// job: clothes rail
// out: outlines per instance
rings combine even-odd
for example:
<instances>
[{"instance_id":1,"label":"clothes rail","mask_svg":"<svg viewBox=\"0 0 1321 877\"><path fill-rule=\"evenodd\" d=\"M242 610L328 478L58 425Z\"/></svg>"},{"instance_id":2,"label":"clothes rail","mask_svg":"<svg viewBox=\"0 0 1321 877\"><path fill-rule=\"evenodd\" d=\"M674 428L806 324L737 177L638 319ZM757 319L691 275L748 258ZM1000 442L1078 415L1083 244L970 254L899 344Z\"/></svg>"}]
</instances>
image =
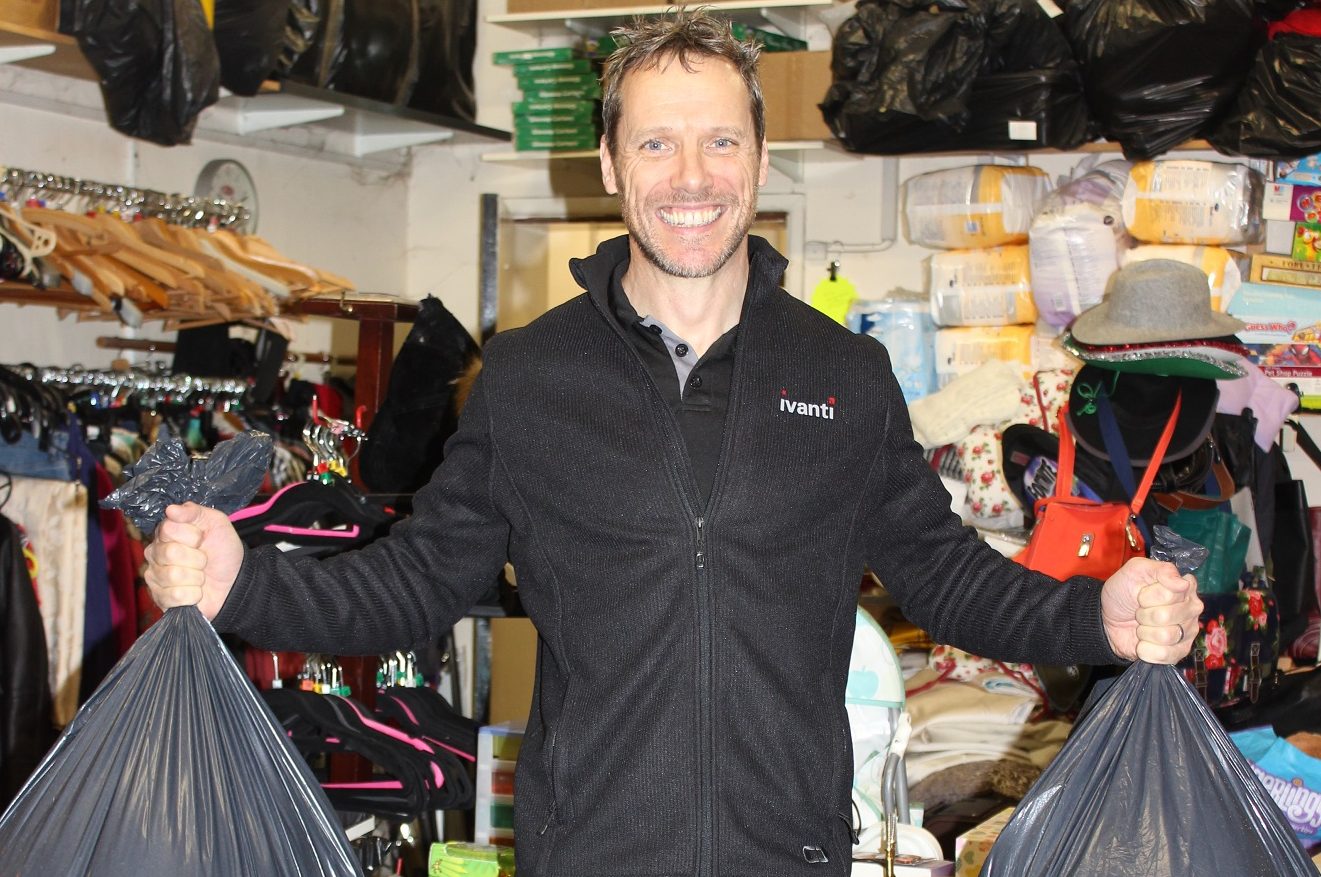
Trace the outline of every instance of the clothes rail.
<instances>
[{"instance_id":1,"label":"clothes rail","mask_svg":"<svg viewBox=\"0 0 1321 877\"><path fill-rule=\"evenodd\" d=\"M209 199L188 195L167 193L150 189L107 183L0 165L0 190L13 200L56 196L88 198L100 203L118 205L127 211L158 217L172 224L215 228L246 227L250 219L250 211L243 206L219 199Z\"/></svg>"},{"instance_id":2,"label":"clothes rail","mask_svg":"<svg viewBox=\"0 0 1321 877\"><path fill-rule=\"evenodd\" d=\"M89 387L110 389L120 393L149 392L184 396L194 393L240 396L250 388L248 380L233 378L208 378L189 375L72 367L38 367L22 364L7 368L29 380L44 384L71 387Z\"/></svg>"}]
</instances>

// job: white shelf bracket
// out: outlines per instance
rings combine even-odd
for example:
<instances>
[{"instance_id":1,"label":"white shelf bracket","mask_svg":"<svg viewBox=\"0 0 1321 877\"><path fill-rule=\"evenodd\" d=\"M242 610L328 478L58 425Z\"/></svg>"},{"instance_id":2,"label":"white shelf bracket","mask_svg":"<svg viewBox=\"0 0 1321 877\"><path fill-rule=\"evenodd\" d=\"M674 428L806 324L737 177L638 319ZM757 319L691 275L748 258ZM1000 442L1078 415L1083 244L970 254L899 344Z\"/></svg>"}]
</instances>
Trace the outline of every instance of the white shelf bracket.
<instances>
[{"instance_id":1,"label":"white shelf bracket","mask_svg":"<svg viewBox=\"0 0 1321 877\"><path fill-rule=\"evenodd\" d=\"M223 97L204 113L203 123L204 127L240 135L328 120L344 115L345 108L331 103L283 94L268 94L249 97L230 95Z\"/></svg>"},{"instance_id":2,"label":"white shelf bracket","mask_svg":"<svg viewBox=\"0 0 1321 877\"><path fill-rule=\"evenodd\" d=\"M338 150L359 158L372 153L446 141L453 137L455 132L402 118L355 113L329 122L328 127L332 128L327 146L334 143Z\"/></svg>"},{"instance_id":3,"label":"white shelf bracket","mask_svg":"<svg viewBox=\"0 0 1321 877\"><path fill-rule=\"evenodd\" d=\"M772 168L796 183L800 183L804 180L805 164L805 157L804 150L791 148L787 149L779 148L769 150L769 163Z\"/></svg>"},{"instance_id":4,"label":"white shelf bracket","mask_svg":"<svg viewBox=\"0 0 1321 877\"><path fill-rule=\"evenodd\" d=\"M33 43L29 44L6 46L0 46L0 64L16 63L53 54L56 49L55 44L45 43Z\"/></svg>"},{"instance_id":5,"label":"white shelf bracket","mask_svg":"<svg viewBox=\"0 0 1321 877\"><path fill-rule=\"evenodd\" d=\"M808 23L806 10L801 9L789 10L774 8L763 8L758 11L764 19L785 35L798 39L806 40Z\"/></svg>"}]
</instances>

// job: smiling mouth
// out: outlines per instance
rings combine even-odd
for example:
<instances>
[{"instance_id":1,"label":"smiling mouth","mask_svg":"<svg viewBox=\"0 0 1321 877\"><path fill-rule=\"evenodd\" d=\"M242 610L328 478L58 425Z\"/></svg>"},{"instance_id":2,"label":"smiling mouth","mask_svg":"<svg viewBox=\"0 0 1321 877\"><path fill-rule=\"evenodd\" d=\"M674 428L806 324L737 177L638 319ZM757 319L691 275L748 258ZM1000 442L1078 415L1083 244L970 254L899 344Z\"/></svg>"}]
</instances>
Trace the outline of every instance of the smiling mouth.
<instances>
[{"instance_id":1,"label":"smiling mouth","mask_svg":"<svg viewBox=\"0 0 1321 877\"><path fill-rule=\"evenodd\" d=\"M657 211L660 219L668 225L683 228L691 228L704 226L713 222L721 216L724 211L724 207L712 207L699 210L672 208L662 208Z\"/></svg>"}]
</instances>

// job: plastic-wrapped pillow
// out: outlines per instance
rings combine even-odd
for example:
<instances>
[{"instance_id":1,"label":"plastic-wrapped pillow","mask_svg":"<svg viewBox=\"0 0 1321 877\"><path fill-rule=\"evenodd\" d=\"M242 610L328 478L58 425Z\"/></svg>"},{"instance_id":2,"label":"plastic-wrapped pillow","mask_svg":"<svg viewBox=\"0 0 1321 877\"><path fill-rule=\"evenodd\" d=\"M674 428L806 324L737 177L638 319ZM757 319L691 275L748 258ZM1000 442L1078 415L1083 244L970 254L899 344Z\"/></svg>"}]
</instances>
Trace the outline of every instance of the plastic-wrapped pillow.
<instances>
[{"instance_id":1,"label":"plastic-wrapped pillow","mask_svg":"<svg viewBox=\"0 0 1321 877\"><path fill-rule=\"evenodd\" d=\"M1029 251L1032 294L1041 318L1056 328L1064 328L1078 315L1101 301L1108 278L1118 266L1120 252L1127 238L1122 219L1121 198L1129 167L1126 161L1110 161L1098 165L1049 193L1029 228Z\"/></svg>"},{"instance_id":2,"label":"plastic-wrapped pillow","mask_svg":"<svg viewBox=\"0 0 1321 877\"><path fill-rule=\"evenodd\" d=\"M983 164L935 171L908 178L903 187L904 212L909 242L934 249L978 248L1025 243L1030 225L1040 203L1051 187L1049 177L1039 168L1028 166L1007 166Z\"/></svg>"}]
</instances>

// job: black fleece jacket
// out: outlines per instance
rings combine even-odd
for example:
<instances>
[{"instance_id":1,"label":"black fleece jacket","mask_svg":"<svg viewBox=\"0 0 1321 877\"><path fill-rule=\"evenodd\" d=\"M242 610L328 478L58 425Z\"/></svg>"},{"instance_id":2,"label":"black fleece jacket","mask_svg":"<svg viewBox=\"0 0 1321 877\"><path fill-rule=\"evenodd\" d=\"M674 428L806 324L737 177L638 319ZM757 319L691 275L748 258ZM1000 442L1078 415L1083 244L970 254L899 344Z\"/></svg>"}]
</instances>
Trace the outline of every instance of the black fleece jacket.
<instances>
[{"instance_id":1,"label":"black fleece jacket","mask_svg":"<svg viewBox=\"0 0 1321 877\"><path fill-rule=\"evenodd\" d=\"M710 497L702 503L676 423L606 300L609 274L630 252L620 237L570 266L587 293L488 343L482 374L435 476L415 498L415 512L383 541L332 560L292 562L273 550L252 550L215 625L261 646L368 654L424 642L444 632L484 590L508 555L517 570L522 601L541 636L534 702L517 770L516 831L519 872L530 877L835 877L849 873L851 752L844 698L858 584L865 564L878 574L909 617L940 641L1006 660L1100 664L1114 661L1100 622L1099 582L1083 579L1063 585L1007 561L963 527L917 445L884 346L846 330L777 287L786 263L763 239L749 240L750 269L723 443Z\"/></svg>"}]
</instances>

